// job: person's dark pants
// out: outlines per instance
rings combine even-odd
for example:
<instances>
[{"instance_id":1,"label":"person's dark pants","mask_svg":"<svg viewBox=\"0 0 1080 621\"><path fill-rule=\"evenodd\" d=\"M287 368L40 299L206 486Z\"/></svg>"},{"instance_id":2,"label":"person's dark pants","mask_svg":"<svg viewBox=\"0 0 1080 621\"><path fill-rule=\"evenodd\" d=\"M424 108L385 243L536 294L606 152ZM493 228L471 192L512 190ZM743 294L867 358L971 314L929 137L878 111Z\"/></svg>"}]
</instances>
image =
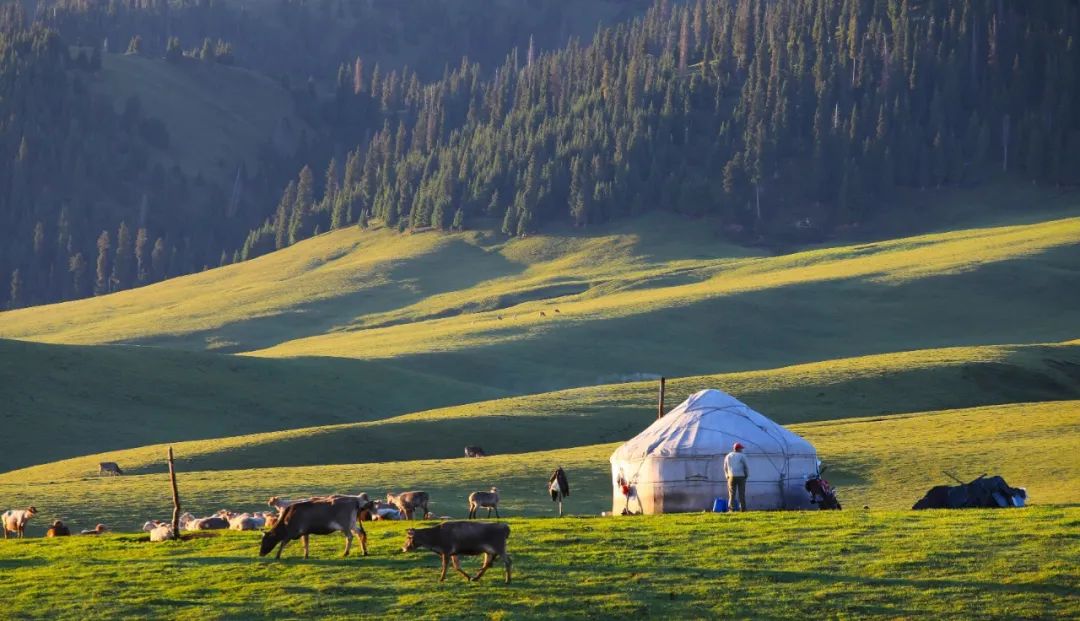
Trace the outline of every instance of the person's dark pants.
<instances>
[{"instance_id":1,"label":"person's dark pants","mask_svg":"<svg viewBox=\"0 0 1080 621\"><path fill-rule=\"evenodd\" d=\"M739 511L747 511L746 498L746 477L732 477L727 479L728 491L728 509L730 513L735 511L736 494L737 495L739 504Z\"/></svg>"}]
</instances>

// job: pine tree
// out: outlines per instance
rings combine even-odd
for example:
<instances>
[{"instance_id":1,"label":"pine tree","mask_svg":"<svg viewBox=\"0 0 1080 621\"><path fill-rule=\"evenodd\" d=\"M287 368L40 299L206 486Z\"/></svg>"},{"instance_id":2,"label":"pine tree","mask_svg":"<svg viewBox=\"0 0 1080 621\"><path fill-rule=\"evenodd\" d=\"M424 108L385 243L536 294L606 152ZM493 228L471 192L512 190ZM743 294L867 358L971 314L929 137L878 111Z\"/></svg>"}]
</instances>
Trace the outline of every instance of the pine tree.
<instances>
[{"instance_id":1,"label":"pine tree","mask_svg":"<svg viewBox=\"0 0 1080 621\"><path fill-rule=\"evenodd\" d=\"M584 165L581 157L575 157L571 163L571 178L569 190L570 213L576 226L585 226L588 222L588 210L587 201L585 193L586 180L584 178Z\"/></svg>"},{"instance_id":2,"label":"pine tree","mask_svg":"<svg viewBox=\"0 0 1080 621\"><path fill-rule=\"evenodd\" d=\"M97 248L98 254L97 258L96 281L94 294L100 296L109 292L110 262L109 251L111 247L110 237L107 231L102 231L97 241Z\"/></svg>"},{"instance_id":3,"label":"pine tree","mask_svg":"<svg viewBox=\"0 0 1080 621\"><path fill-rule=\"evenodd\" d=\"M278 204L274 218L275 242L275 249L281 249L289 244L290 218L295 201L296 195L296 187L295 182L291 181L286 187Z\"/></svg>"},{"instance_id":4,"label":"pine tree","mask_svg":"<svg viewBox=\"0 0 1080 621\"><path fill-rule=\"evenodd\" d=\"M162 280L168 275L167 271L169 258L167 252L164 240L159 236L155 241L151 254L151 267L153 280L158 281Z\"/></svg>"},{"instance_id":5,"label":"pine tree","mask_svg":"<svg viewBox=\"0 0 1080 621\"><path fill-rule=\"evenodd\" d=\"M452 230L458 231L462 231L464 228L464 213L462 209L458 208L454 214L452 225Z\"/></svg>"},{"instance_id":6,"label":"pine tree","mask_svg":"<svg viewBox=\"0 0 1080 621\"><path fill-rule=\"evenodd\" d=\"M142 51L142 37L139 35L135 35L130 39L128 47L126 53L128 55L141 55Z\"/></svg>"},{"instance_id":7,"label":"pine tree","mask_svg":"<svg viewBox=\"0 0 1080 621\"><path fill-rule=\"evenodd\" d=\"M171 63L176 63L181 61L183 57L183 51L178 37L174 36L168 39L165 56L165 60Z\"/></svg>"},{"instance_id":8,"label":"pine tree","mask_svg":"<svg viewBox=\"0 0 1080 621\"><path fill-rule=\"evenodd\" d=\"M71 256L68 263L68 269L71 279L71 293L72 297L78 297L84 295L86 288L86 283L85 279L87 266L86 262L81 252L78 252Z\"/></svg>"},{"instance_id":9,"label":"pine tree","mask_svg":"<svg viewBox=\"0 0 1080 621\"><path fill-rule=\"evenodd\" d=\"M125 289L131 286L131 270L133 254L132 249L132 241L130 231L125 222L121 222L117 235L117 240L112 272L110 279L110 291L117 291Z\"/></svg>"},{"instance_id":10,"label":"pine tree","mask_svg":"<svg viewBox=\"0 0 1080 621\"><path fill-rule=\"evenodd\" d=\"M140 227L137 232L135 241L136 277L139 285L146 284L149 280L151 267L149 241L148 233L145 227Z\"/></svg>"},{"instance_id":11,"label":"pine tree","mask_svg":"<svg viewBox=\"0 0 1080 621\"><path fill-rule=\"evenodd\" d=\"M21 273L19 268L15 268L11 275L9 294L8 308L13 309L20 308L23 304L23 282Z\"/></svg>"}]
</instances>

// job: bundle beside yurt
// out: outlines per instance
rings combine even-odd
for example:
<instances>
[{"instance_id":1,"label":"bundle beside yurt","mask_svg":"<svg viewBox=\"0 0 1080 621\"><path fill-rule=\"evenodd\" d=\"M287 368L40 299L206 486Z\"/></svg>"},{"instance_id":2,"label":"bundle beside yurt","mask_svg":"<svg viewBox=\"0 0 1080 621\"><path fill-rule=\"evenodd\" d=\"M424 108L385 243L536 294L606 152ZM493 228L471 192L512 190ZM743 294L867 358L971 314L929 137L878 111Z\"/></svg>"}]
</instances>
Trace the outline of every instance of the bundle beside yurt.
<instances>
[{"instance_id":1,"label":"bundle beside yurt","mask_svg":"<svg viewBox=\"0 0 1080 621\"><path fill-rule=\"evenodd\" d=\"M711 510L716 498L728 499L723 464L735 441L743 444L750 471L746 488L747 504L751 510L811 508L804 485L808 476L818 472L817 452L810 443L724 392L710 389L699 391L616 450L611 457L613 492L613 513L638 512L647 514Z\"/></svg>"}]
</instances>

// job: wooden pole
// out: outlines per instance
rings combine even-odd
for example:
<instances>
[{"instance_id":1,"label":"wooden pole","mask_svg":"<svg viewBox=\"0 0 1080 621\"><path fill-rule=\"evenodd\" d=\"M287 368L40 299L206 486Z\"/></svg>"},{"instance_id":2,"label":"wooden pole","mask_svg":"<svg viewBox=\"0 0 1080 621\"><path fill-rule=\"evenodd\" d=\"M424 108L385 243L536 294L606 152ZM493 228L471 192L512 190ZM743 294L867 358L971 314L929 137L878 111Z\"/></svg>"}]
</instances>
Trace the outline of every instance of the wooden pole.
<instances>
[{"instance_id":1,"label":"wooden pole","mask_svg":"<svg viewBox=\"0 0 1080 621\"><path fill-rule=\"evenodd\" d=\"M168 462L171 487L173 504L172 525L173 532L179 539L179 522L181 507L178 491L174 461L173 449L169 446L168 453Z\"/></svg>"},{"instance_id":2,"label":"wooden pole","mask_svg":"<svg viewBox=\"0 0 1080 621\"><path fill-rule=\"evenodd\" d=\"M658 402L658 419L663 417L665 411L664 407L665 403L665 392L666 378L660 377L660 382Z\"/></svg>"}]
</instances>

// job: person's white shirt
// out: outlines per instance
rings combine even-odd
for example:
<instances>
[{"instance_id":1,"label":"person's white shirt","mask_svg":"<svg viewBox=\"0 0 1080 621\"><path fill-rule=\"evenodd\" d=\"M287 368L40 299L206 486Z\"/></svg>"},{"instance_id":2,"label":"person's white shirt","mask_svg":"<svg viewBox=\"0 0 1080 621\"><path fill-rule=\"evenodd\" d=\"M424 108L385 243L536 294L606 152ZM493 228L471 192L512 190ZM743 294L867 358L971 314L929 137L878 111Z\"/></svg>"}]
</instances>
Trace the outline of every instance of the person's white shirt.
<instances>
[{"instance_id":1,"label":"person's white shirt","mask_svg":"<svg viewBox=\"0 0 1080 621\"><path fill-rule=\"evenodd\" d=\"M736 451L732 451L725 456L724 465L725 476L728 478L739 477L748 477L749 473L748 461L744 453Z\"/></svg>"}]
</instances>

